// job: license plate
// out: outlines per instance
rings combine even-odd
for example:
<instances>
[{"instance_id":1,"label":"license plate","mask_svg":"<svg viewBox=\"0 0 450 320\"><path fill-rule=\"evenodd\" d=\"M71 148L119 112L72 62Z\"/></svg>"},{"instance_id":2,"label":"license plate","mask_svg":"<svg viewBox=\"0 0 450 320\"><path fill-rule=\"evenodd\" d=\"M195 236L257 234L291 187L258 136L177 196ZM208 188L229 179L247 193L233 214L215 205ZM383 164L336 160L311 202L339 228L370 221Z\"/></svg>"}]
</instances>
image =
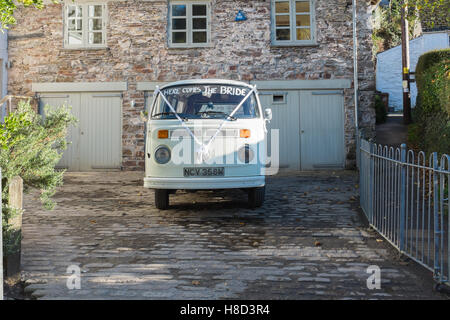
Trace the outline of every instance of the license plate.
<instances>
[{"instance_id":1,"label":"license plate","mask_svg":"<svg viewBox=\"0 0 450 320\"><path fill-rule=\"evenodd\" d=\"M219 167L215 168L184 168L184 177L211 177L224 176L224 167Z\"/></svg>"}]
</instances>

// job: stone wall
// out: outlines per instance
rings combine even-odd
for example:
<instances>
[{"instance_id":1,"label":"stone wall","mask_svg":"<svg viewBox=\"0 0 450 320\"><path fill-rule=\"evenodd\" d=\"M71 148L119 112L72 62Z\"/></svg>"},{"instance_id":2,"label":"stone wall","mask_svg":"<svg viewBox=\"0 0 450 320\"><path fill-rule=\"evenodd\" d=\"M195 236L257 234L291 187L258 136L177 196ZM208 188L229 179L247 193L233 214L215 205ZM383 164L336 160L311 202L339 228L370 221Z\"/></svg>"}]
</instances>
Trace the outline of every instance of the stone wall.
<instances>
[{"instance_id":1,"label":"stone wall","mask_svg":"<svg viewBox=\"0 0 450 320\"><path fill-rule=\"evenodd\" d=\"M17 25L11 28L9 43L9 58L13 65L9 72L9 92L15 94L31 94L31 82L128 81L128 91L124 92L123 109L123 162L125 167L131 169L142 168L144 164L144 153L143 126L134 124L144 106L144 93L136 90L136 81L169 81L193 78L224 78L240 80L353 79L352 7L350 0L316 0L317 46L299 47L271 47L270 14L270 0L212 0L212 47L197 49L169 49L167 45L167 1L114 1L108 3L107 49L75 50L63 49L63 32L62 9L60 4L48 4L42 12L31 8L20 9L16 14ZM371 13L374 7L367 1L359 1L358 16L360 99L360 126L374 128L373 93L375 88L374 71L371 49ZM354 164L354 121L353 90L349 89L345 91L345 128L348 168ZM239 8L246 13L248 20L240 23L233 21ZM131 107L131 100L136 102L135 107Z\"/></svg>"}]
</instances>

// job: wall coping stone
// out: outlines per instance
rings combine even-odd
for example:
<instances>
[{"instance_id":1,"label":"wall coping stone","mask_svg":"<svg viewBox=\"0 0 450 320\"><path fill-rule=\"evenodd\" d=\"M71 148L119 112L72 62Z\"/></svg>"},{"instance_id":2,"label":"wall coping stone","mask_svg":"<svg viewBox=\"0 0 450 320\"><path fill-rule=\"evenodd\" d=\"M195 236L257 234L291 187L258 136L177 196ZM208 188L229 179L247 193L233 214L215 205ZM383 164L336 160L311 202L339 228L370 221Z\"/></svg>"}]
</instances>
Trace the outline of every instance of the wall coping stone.
<instances>
[{"instance_id":1,"label":"wall coping stone","mask_svg":"<svg viewBox=\"0 0 450 320\"><path fill-rule=\"evenodd\" d=\"M127 91L128 87L127 82L46 82L42 83L40 82L38 83L32 83L32 91L35 92L100 92L123 91Z\"/></svg>"}]
</instances>

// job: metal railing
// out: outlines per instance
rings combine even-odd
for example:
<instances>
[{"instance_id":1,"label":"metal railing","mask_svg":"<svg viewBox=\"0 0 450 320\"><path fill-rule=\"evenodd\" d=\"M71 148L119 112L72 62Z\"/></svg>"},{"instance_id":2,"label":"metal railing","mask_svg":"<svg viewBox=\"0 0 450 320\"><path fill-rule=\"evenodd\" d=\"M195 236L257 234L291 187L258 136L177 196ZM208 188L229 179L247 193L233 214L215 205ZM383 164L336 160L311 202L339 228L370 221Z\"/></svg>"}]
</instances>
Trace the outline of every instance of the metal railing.
<instances>
[{"instance_id":1,"label":"metal railing","mask_svg":"<svg viewBox=\"0 0 450 320\"><path fill-rule=\"evenodd\" d=\"M2 206L2 176L1 167L0 170L0 300L3 300L3 287L4 283L3 280L3 271L4 273L3 266L3 227Z\"/></svg>"},{"instance_id":2,"label":"metal railing","mask_svg":"<svg viewBox=\"0 0 450 320\"><path fill-rule=\"evenodd\" d=\"M0 100L0 105L2 105L5 103L7 103L7 114L11 113L13 110L13 105L12 101L13 99L28 100L32 100L37 98L33 96L27 96L11 95L7 95Z\"/></svg>"},{"instance_id":3,"label":"metal railing","mask_svg":"<svg viewBox=\"0 0 450 320\"><path fill-rule=\"evenodd\" d=\"M34 107L37 113L38 109L38 99L34 96L28 96L10 95L6 95L0 100L1 112L0 117L1 115L1 119L3 122L4 116L5 117L14 111L17 107L17 103L14 103L21 100L30 101Z\"/></svg>"},{"instance_id":4,"label":"metal railing","mask_svg":"<svg viewBox=\"0 0 450 320\"><path fill-rule=\"evenodd\" d=\"M450 239L449 235L450 219L450 202L449 198L450 180L450 156L445 154L438 158L438 153L433 153L427 157L423 150L417 153L408 149L404 143L400 148L395 148L376 144L363 139L361 133L357 140L357 161L360 177L360 204L371 226L383 237L402 253L433 272L435 280L441 283L449 284L450 270Z\"/></svg>"}]
</instances>

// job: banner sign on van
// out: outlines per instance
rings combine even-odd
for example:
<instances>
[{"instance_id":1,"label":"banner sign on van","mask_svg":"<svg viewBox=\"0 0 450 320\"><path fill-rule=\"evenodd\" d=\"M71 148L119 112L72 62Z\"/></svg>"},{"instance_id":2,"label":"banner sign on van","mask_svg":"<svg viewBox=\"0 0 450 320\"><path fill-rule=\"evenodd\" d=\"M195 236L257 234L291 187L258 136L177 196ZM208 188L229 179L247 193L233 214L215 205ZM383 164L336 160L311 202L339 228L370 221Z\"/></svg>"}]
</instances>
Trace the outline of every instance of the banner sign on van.
<instances>
[{"instance_id":1,"label":"banner sign on van","mask_svg":"<svg viewBox=\"0 0 450 320\"><path fill-rule=\"evenodd\" d=\"M232 86L208 85L202 86L187 86L180 88L168 88L161 91L166 96L172 95L200 94L200 92L203 96L210 97L214 94L228 95L237 96L243 96L243 97L247 95L249 89L240 87Z\"/></svg>"}]
</instances>

